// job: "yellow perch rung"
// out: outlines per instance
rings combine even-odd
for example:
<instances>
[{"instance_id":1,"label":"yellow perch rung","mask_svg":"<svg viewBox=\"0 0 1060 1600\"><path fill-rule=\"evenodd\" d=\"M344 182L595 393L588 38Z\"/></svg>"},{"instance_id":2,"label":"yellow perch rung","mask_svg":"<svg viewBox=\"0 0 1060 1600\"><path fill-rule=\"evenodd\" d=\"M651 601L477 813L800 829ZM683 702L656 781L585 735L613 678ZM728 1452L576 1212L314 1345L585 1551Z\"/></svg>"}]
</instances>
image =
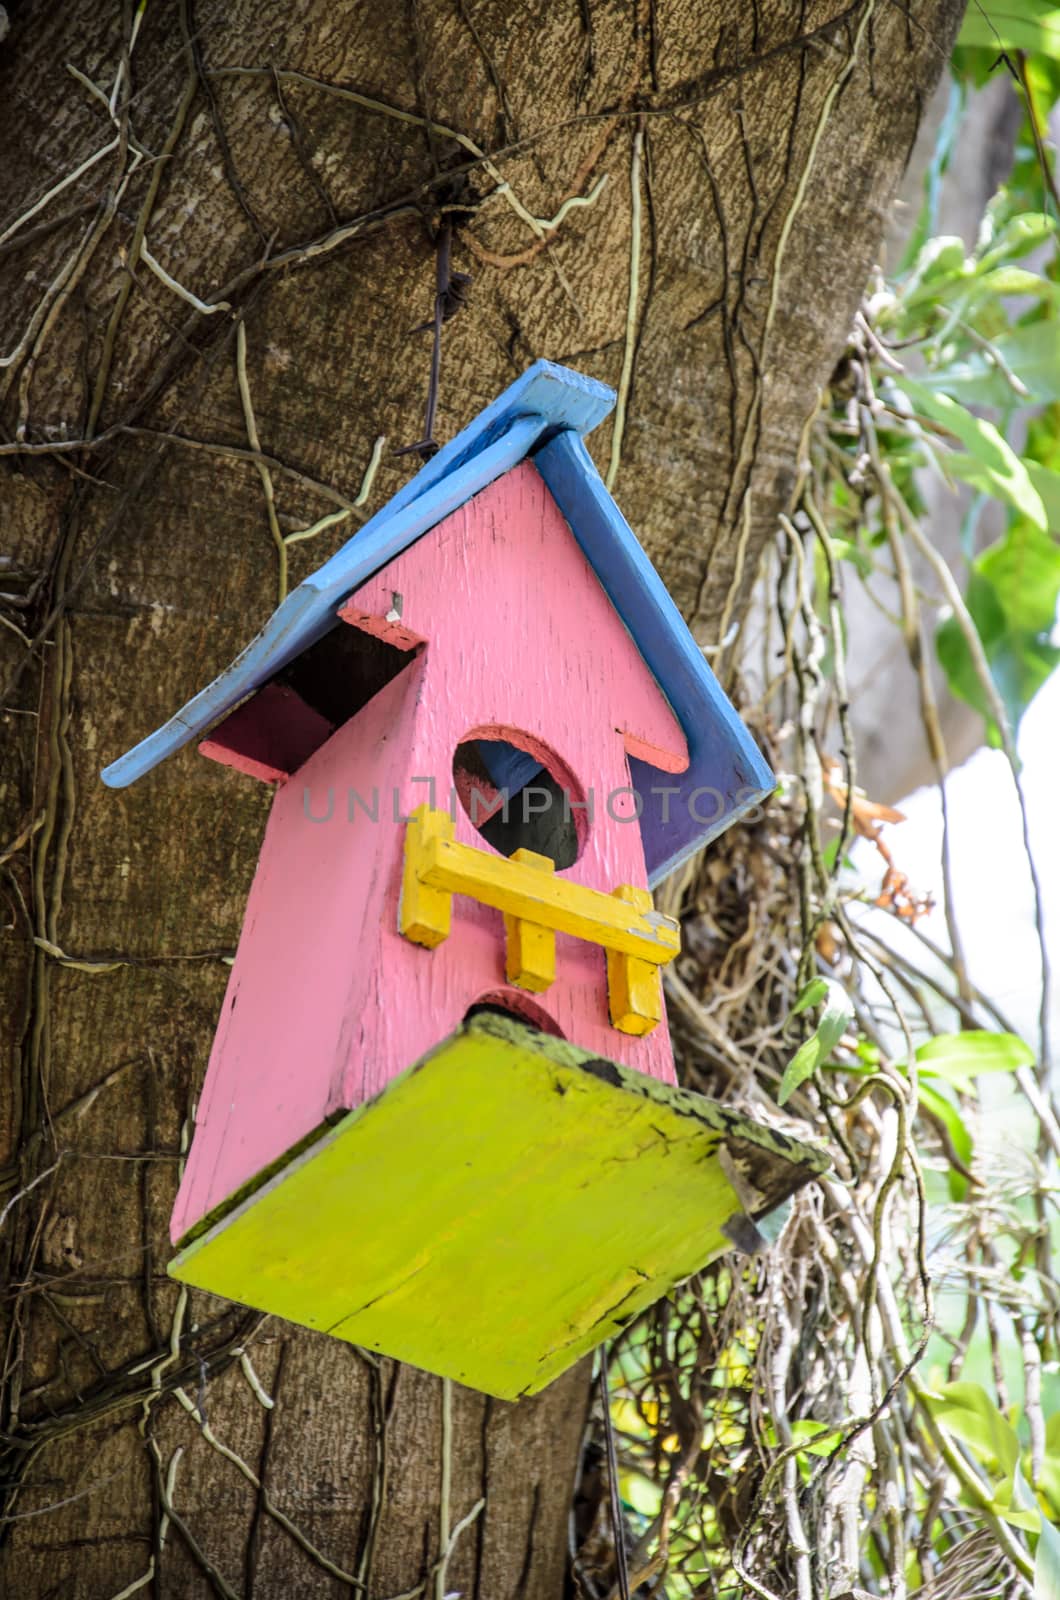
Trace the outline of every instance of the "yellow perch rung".
<instances>
[{"instance_id":1,"label":"yellow perch rung","mask_svg":"<svg viewBox=\"0 0 1060 1600\"><path fill-rule=\"evenodd\" d=\"M538 866L503 858L452 840L453 824L447 813L420 806L411 816L406 843L406 892L411 881L437 891L464 895L514 918L575 937L660 966L669 963L680 951L678 922L658 912L640 910L618 897L542 872ZM428 942L403 924L402 931L416 942Z\"/></svg>"},{"instance_id":2,"label":"yellow perch rung","mask_svg":"<svg viewBox=\"0 0 1060 1600\"><path fill-rule=\"evenodd\" d=\"M406 837L403 882L399 920L400 931L413 942L432 949L450 934L452 894L460 894L503 912L507 937L507 977L510 982L535 992L546 990L555 978L555 932L562 932L602 947L606 951L611 1023L622 1032L640 1035L650 1032L662 1017L661 968L680 952L679 926L675 920L653 910L649 891L623 884L610 895L556 876L551 859L520 849L509 859L454 841L454 823L448 813L422 805L410 815Z\"/></svg>"},{"instance_id":3,"label":"yellow perch rung","mask_svg":"<svg viewBox=\"0 0 1060 1600\"><path fill-rule=\"evenodd\" d=\"M555 934L551 929L506 914L504 919L507 943L506 976L509 982L531 992L544 992L556 978ZM553 874L555 870L554 862L546 856L522 848L513 852L512 860L523 863L538 871Z\"/></svg>"}]
</instances>

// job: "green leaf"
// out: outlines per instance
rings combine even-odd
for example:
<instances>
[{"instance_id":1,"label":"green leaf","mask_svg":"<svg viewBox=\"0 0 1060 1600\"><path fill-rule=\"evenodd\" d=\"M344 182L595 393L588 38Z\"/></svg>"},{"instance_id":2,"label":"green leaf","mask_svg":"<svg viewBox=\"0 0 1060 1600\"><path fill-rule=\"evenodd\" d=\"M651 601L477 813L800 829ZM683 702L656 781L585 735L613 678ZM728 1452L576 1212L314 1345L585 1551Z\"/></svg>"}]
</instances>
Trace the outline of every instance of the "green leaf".
<instances>
[{"instance_id":1,"label":"green leaf","mask_svg":"<svg viewBox=\"0 0 1060 1600\"><path fill-rule=\"evenodd\" d=\"M987 241L987 245L977 259L977 270L982 271L1009 262L1029 253L1048 240L1056 232L1057 222L1047 213L1039 211L1021 210L1015 215L1010 215ZM989 228L998 214L992 206L988 211L987 225Z\"/></svg>"},{"instance_id":2,"label":"green leaf","mask_svg":"<svg viewBox=\"0 0 1060 1600\"><path fill-rule=\"evenodd\" d=\"M791 1425L792 1440L801 1444L808 1453L819 1456L826 1456L833 1452L841 1436L840 1432L829 1428L827 1424L807 1419L795 1420Z\"/></svg>"},{"instance_id":3,"label":"green leaf","mask_svg":"<svg viewBox=\"0 0 1060 1600\"><path fill-rule=\"evenodd\" d=\"M1060 595L1060 544L1025 521L1016 520L1002 539L987 549L973 563L966 600L1013 729L1038 690L1060 662L1060 650L1050 641ZM950 617L936 631L936 649L953 693L981 712L987 722L989 743L1001 743L958 623ZM1032 463L1026 465L1052 499L1058 476Z\"/></svg>"},{"instance_id":4,"label":"green leaf","mask_svg":"<svg viewBox=\"0 0 1060 1600\"><path fill-rule=\"evenodd\" d=\"M822 846L821 853L822 860L826 868L830 872L835 868L840 842L839 837L837 836L829 840ZM850 855L845 852L841 859L840 864L847 870L852 872L856 871Z\"/></svg>"},{"instance_id":5,"label":"green leaf","mask_svg":"<svg viewBox=\"0 0 1060 1600\"><path fill-rule=\"evenodd\" d=\"M655 1517L658 1513L662 1496L661 1486L636 1471L625 1471L620 1474L619 1490L621 1500L625 1506L645 1517Z\"/></svg>"},{"instance_id":6,"label":"green leaf","mask_svg":"<svg viewBox=\"0 0 1060 1600\"><path fill-rule=\"evenodd\" d=\"M1017 1463L1013 1475L1011 1493L1011 1501L1019 1509L1040 1515L1038 1504L1033 1491L1023 1473L1021 1465Z\"/></svg>"},{"instance_id":7,"label":"green leaf","mask_svg":"<svg viewBox=\"0 0 1060 1600\"><path fill-rule=\"evenodd\" d=\"M1013 1072L1023 1066L1033 1065L1036 1058L1029 1046L1015 1034L981 1030L969 1030L964 1032L938 1035L922 1043L916 1050L917 1062L927 1076L936 1077L967 1093L974 1092L974 1078L986 1073Z\"/></svg>"},{"instance_id":8,"label":"green leaf","mask_svg":"<svg viewBox=\"0 0 1060 1600\"><path fill-rule=\"evenodd\" d=\"M853 1015L852 1001L842 986L830 979L818 978L806 986L795 1003L792 1011L801 1011L813 1005L824 1003L824 1009L816 1029L790 1060L784 1072L777 1096L779 1104L784 1105L791 1094L825 1062L846 1029Z\"/></svg>"},{"instance_id":9,"label":"green leaf","mask_svg":"<svg viewBox=\"0 0 1060 1600\"><path fill-rule=\"evenodd\" d=\"M1042 1522L1042 1514L1017 1461L1011 1477L998 1487L994 1495L991 1508L1010 1525L1032 1533L1039 1532Z\"/></svg>"},{"instance_id":10,"label":"green leaf","mask_svg":"<svg viewBox=\"0 0 1060 1600\"><path fill-rule=\"evenodd\" d=\"M1055 298L1060 291L1060 286L1035 272L1015 266L1002 266L988 271L980 277L981 287L995 294L1004 296L1031 295Z\"/></svg>"},{"instance_id":11,"label":"green leaf","mask_svg":"<svg viewBox=\"0 0 1060 1600\"><path fill-rule=\"evenodd\" d=\"M798 1014L821 1003L827 998L830 981L823 977L817 977L806 984L798 996L792 1008L792 1014Z\"/></svg>"},{"instance_id":12,"label":"green leaf","mask_svg":"<svg viewBox=\"0 0 1060 1600\"><path fill-rule=\"evenodd\" d=\"M851 562L856 568L860 576L865 579L871 577L873 568L871 555L857 544L845 538L832 536L829 541L833 555L836 559Z\"/></svg>"},{"instance_id":13,"label":"green leaf","mask_svg":"<svg viewBox=\"0 0 1060 1600\"><path fill-rule=\"evenodd\" d=\"M935 1117L946 1129L956 1158L965 1168L970 1168L974 1155L974 1148L972 1139L958 1109L940 1092L925 1082L919 1084L918 1097L921 1110ZM967 1180L959 1170L951 1167L948 1177L948 1185L951 1197L955 1200L962 1200L967 1190Z\"/></svg>"},{"instance_id":14,"label":"green leaf","mask_svg":"<svg viewBox=\"0 0 1060 1600\"><path fill-rule=\"evenodd\" d=\"M1060 474L1024 456L1024 464L1035 488L1041 497L1046 514L1046 525L1051 531L1060 532Z\"/></svg>"},{"instance_id":15,"label":"green leaf","mask_svg":"<svg viewBox=\"0 0 1060 1600\"><path fill-rule=\"evenodd\" d=\"M1060 1411L1056 1411L1048 1419L1046 1425L1046 1445L1039 1482L1039 1487L1048 1502L1054 1521L1060 1520Z\"/></svg>"},{"instance_id":16,"label":"green leaf","mask_svg":"<svg viewBox=\"0 0 1060 1600\"><path fill-rule=\"evenodd\" d=\"M952 1433L966 1444L984 1465L1006 1477L1014 1473L1019 1457L1019 1447L1016 1432L982 1386L973 1382L962 1380L942 1385L936 1392L926 1394L925 1400L932 1415Z\"/></svg>"},{"instance_id":17,"label":"green leaf","mask_svg":"<svg viewBox=\"0 0 1060 1600\"><path fill-rule=\"evenodd\" d=\"M821 1051L818 1036L815 1032L799 1049L789 1062L784 1072L777 1096L778 1104L784 1105L793 1092L814 1073L821 1061Z\"/></svg>"},{"instance_id":18,"label":"green leaf","mask_svg":"<svg viewBox=\"0 0 1060 1600\"><path fill-rule=\"evenodd\" d=\"M986 743L993 748L1000 748L1002 743L999 729L992 717L989 705L980 684L959 625L952 616L942 621L936 629L935 640L936 654L945 674L950 693L980 713L986 725Z\"/></svg>"},{"instance_id":19,"label":"green leaf","mask_svg":"<svg viewBox=\"0 0 1060 1600\"><path fill-rule=\"evenodd\" d=\"M965 404L1007 409L1015 404L1050 403L1060 399L1060 325L1050 319L1025 324L992 340L993 349L1028 390L1028 397L1018 397L989 354L978 349L925 373L919 381L930 390L937 389ZM906 387L907 381L903 374L900 387Z\"/></svg>"},{"instance_id":20,"label":"green leaf","mask_svg":"<svg viewBox=\"0 0 1060 1600\"><path fill-rule=\"evenodd\" d=\"M997 44L992 51L984 47L955 45L950 58L950 67L963 87L966 83L976 88L982 88L992 80L997 59Z\"/></svg>"},{"instance_id":21,"label":"green leaf","mask_svg":"<svg viewBox=\"0 0 1060 1600\"><path fill-rule=\"evenodd\" d=\"M1060 1600L1060 1532L1043 1516L1035 1560L1034 1589L1035 1600Z\"/></svg>"},{"instance_id":22,"label":"green leaf","mask_svg":"<svg viewBox=\"0 0 1060 1600\"><path fill-rule=\"evenodd\" d=\"M937 236L927 240L918 254L909 277L902 287L897 310L907 316L916 308L928 303L935 304L944 296L946 290L964 282L972 270L963 239L955 236Z\"/></svg>"},{"instance_id":23,"label":"green leaf","mask_svg":"<svg viewBox=\"0 0 1060 1600\"><path fill-rule=\"evenodd\" d=\"M1001 50L1023 50L1033 54L1060 56L1060 11L1048 0L1003 0L997 4L985 0L984 4L973 3L967 11L957 41L958 46L977 46L993 51L995 55Z\"/></svg>"},{"instance_id":24,"label":"green leaf","mask_svg":"<svg viewBox=\"0 0 1060 1600\"><path fill-rule=\"evenodd\" d=\"M940 464L948 475L995 499L1012 503L1004 485L1000 483L995 466L970 453L957 453L950 451L940 457ZM1028 478L1033 487L1033 481L1028 473Z\"/></svg>"},{"instance_id":25,"label":"green leaf","mask_svg":"<svg viewBox=\"0 0 1060 1600\"><path fill-rule=\"evenodd\" d=\"M980 486L996 497L1011 504L1040 529L1044 529L1046 521L1044 505L1023 463L992 424L973 415L946 394L937 393L919 382L903 375L899 386L917 412L941 425L959 440L979 465L984 478Z\"/></svg>"},{"instance_id":26,"label":"green leaf","mask_svg":"<svg viewBox=\"0 0 1060 1600\"><path fill-rule=\"evenodd\" d=\"M1060 593L1060 546L1048 535L1033 527L1015 525L1006 536L983 551L974 563L976 575L993 589L1010 629L1018 633L1048 634L1054 625ZM1044 478L1044 469L1037 469Z\"/></svg>"},{"instance_id":27,"label":"green leaf","mask_svg":"<svg viewBox=\"0 0 1060 1600\"><path fill-rule=\"evenodd\" d=\"M992 652L993 676L1006 708L1010 726L1016 730L1023 712L1060 663L1060 649L1047 642L1020 640L1011 648L1002 644ZM1001 748L1002 741L968 654L963 635L952 618L940 624L936 634L936 650L953 693L980 712L987 726L987 743L993 748Z\"/></svg>"}]
</instances>

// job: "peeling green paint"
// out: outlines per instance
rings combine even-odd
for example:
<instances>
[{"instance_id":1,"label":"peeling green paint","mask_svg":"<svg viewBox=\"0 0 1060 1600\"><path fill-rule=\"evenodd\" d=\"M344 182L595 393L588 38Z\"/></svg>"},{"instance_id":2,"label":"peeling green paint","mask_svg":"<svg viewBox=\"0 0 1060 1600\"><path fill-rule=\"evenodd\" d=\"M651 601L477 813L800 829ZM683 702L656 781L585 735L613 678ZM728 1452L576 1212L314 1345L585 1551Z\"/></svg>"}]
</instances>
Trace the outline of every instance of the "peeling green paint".
<instances>
[{"instance_id":1,"label":"peeling green paint","mask_svg":"<svg viewBox=\"0 0 1060 1600\"><path fill-rule=\"evenodd\" d=\"M828 1164L824 1154L700 1096L674 1089L504 1016L478 1014L375 1097L297 1150L201 1237L190 1240L170 1268L173 1277L509 1399L535 1392L677 1283L732 1246L723 1231L736 1215L765 1214Z\"/></svg>"}]
</instances>

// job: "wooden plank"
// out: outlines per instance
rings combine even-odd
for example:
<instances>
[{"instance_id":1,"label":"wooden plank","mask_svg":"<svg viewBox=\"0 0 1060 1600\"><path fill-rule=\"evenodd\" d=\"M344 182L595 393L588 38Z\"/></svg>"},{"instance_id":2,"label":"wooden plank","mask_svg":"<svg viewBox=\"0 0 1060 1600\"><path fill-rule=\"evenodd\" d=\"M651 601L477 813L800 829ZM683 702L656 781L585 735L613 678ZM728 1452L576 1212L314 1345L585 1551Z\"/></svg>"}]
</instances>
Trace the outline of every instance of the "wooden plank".
<instances>
[{"instance_id":1,"label":"wooden plank","mask_svg":"<svg viewBox=\"0 0 1060 1600\"><path fill-rule=\"evenodd\" d=\"M403 626L399 618L389 615L378 615L362 610L352 599L339 607L337 614L343 622L375 637L403 651L413 651L423 647L428 642L424 637Z\"/></svg>"},{"instance_id":2,"label":"wooden plank","mask_svg":"<svg viewBox=\"0 0 1060 1600\"><path fill-rule=\"evenodd\" d=\"M607 976L610 1018L614 1027L622 1032L636 1036L643 1036L651 1032L663 1017L662 979L658 965L611 948L607 954ZM642 912L650 911L653 903L650 891L624 884L614 891L616 897Z\"/></svg>"},{"instance_id":3,"label":"wooden plank","mask_svg":"<svg viewBox=\"0 0 1060 1600\"><path fill-rule=\"evenodd\" d=\"M556 979L556 943L554 930L506 913L504 919L506 939L506 975L508 982L535 994L546 991ZM513 853L510 859L543 873L554 874L555 865L551 858L521 847Z\"/></svg>"},{"instance_id":4,"label":"wooden plank","mask_svg":"<svg viewBox=\"0 0 1060 1600\"><path fill-rule=\"evenodd\" d=\"M627 909L621 900L567 879L547 879L511 858L510 862L451 840L436 838L425 841L420 880L433 887L466 895L507 914L609 949L613 949L664 965L680 952L680 936L676 921L658 912Z\"/></svg>"},{"instance_id":5,"label":"wooden plank","mask_svg":"<svg viewBox=\"0 0 1060 1600\"><path fill-rule=\"evenodd\" d=\"M126 787L209 728L235 704L259 688L334 625L336 608L359 583L397 552L408 547L484 487L520 462L545 428L540 416L517 417L502 437L394 513L388 506L321 568L289 594L255 638L220 676L197 694L166 723L102 771L103 782L111 787Z\"/></svg>"},{"instance_id":6,"label":"wooden plank","mask_svg":"<svg viewBox=\"0 0 1060 1600\"><path fill-rule=\"evenodd\" d=\"M454 823L448 815L423 805L411 815L407 827L399 911L399 927L404 936L424 948L434 949L450 936L452 921L452 895L443 888L429 885L423 877L420 869L429 845L434 839L451 839Z\"/></svg>"},{"instance_id":7,"label":"wooden plank","mask_svg":"<svg viewBox=\"0 0 1060 1600\"><path fill-rule=\"evenodd\" d=\"M461 894L512 917L659 965L667 964L680 951L680 932L676 920L651 909L651 895L644 890L645 908L639 910L625 895L604 893L568 879L543 874L537 864L524 859L529 852L517 851L509 860L453 840L454 822L448 815L421 805L408 821L400 925L403 935L432 948L448 935L441 931L441 901L437 900L438 918L424 920L420 908L420 892L424 887L447 894Z\"/></svg>"},{"instance_id":8,"label":"wooden plank","mask_svg":"<svg viewBox=\"0 0 1060 1600\"><path fill-rule=\"evenodd\" d=\"M501 1016L478 1015L367 1103L317 1139L182 1251L169 1270L184 1281L510 1399L537 1391L639 1311L731 1246L724 1230L750 1204L756 1216L770 1210L829 1164L823 1153L694 1094L669 1087Z\"/></svg>"},{"instance_id":9,"label":"wooden plank","mask_svg":"<svg viewBox=\"0 0 1060 1600\"><path fill-rule=\"evenodd\" d=\"M180 1235L326 1117L359 1104L451 1032L484 994L521 993L507 979L503 912L461 897L452 901L452 936L432 950L411 943L397 931L407 816L432 796L434 809L448 806L455 750L468 738L504 737L549 764L577 803L595 787L594 815L579 811L581 855L557 876L609 894L616 884L646 884L640 833L627 791L629 734L684 752L684 736L533 464L523 461L390 562L352 597L361 611L384 618L400 592L402 625L431 642L276 791L176 1203L173 1228ZM601 948L556 934L556 978L539 1000L555 1030L592 1051L673 1082L672 1051L664 1026L640 1037L616 1031L609 1020L605 957ZM451 801L458 843L485 845L458 800ZM539 644L533 673L527 672L527 638ZM548 856L547 845L516 841Z\"/></svg>"},{"instance_id":10,"label":"wooden plank","mask_svg":"<svg viewBox=\"0 0 1060 1600\"><path fill-rule=\"evenodd\" d=\"M291 688L278 684L267 684L252 700L237 707L199 745L199 752L206 757L264 781L280 781L301 765L331 734L333 725Z\"/></svg>"},{"instance_id":11,"label":"wooden plank","mask_svg":"<svg viewBox=\"0 0 1060 1600\"><path fill-rule=\"evenodd\" d=\"M179 1236L347 1102L340 1098L340 1085L353 1050L349 1036L366 1018L383 1027L392 1006L406 1029L416 1030L412 986L388 974L388 996L380 993L381 976L368 957L376 952L390 875L401 870L398 846L404 828L392 819L391 796L400 777L402 742L408 739L424 668L423 659L412 663L313 755L298 779L280 785L274 799L197 1110L194 1137L184 1166L172 1219L173 1237ZM392 1072L409 1064L453 1024L448 1016L425 1039L395 1044ZM353 773L368 806L378 792L378 820L348 805L348 784ZM375 1062L386 1057L375 1039L364 1051ZM427 962L432 959L397 936L392 941Z\"/></svg>"},{"instance_id":12,"label":"wooden plank","mask_svg":"<svg viewBox=\"0 0 1060 1600\"><path fill-rule=\"evenodd\" d=\"M189 701L174 717L103 771L103 781L111 787L126 787L206 729L322 635L332 623L334 608L381 565L521 459L544 437L559 429L589 432L614 406L614 392L594 379L546 361L537 361L438 452L321 569L288 596L261 631L221 675Z\"/></svg>"}]
</instances>

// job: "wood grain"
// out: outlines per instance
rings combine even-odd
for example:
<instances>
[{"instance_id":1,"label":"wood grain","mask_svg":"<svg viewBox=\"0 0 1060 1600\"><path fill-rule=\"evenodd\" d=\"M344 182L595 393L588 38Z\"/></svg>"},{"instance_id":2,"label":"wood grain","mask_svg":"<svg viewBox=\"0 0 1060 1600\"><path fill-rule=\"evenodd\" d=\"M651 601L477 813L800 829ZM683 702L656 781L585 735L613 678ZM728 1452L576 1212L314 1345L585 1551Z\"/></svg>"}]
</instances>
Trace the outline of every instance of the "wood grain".
<instances>
[{"instance_id":1,"label":"wood grain","mask_svg":"<svg viewBox=\"0 0 1060 1600\"><path fill-rule=\"evenodd\" d=\"M359 611L385 616L395 591L403 596L402 624L427 641L422 652L276 791L170 1227L176 1239L326 1118L360 1104L454 1029L477 1000L506 986L505 910L461 897L452 901L449 935L433 949L422 949L398 933L406 818L432 797L443 805L452 785L454 752L468 738L500 737L533 754L570 788L571 805L590 806L580 858L552 882L607 895L620 883L646 889L647 874L628 766L628 746L665 752L671 766L685 761L686 738L534 465L523 462L454 512L376 573L353 597ZM664 1026L642 1036L616 1030L609 1014L604 952L560 930L556 938L556 980L539 1002L566 1039L673 1083L672 1049ZM487 847L461 806L453 805L456 848L476 847L475 859L516 871ZM675 950L675 937L649 922L650 944ZM550 886L546 875L522 869L540 894ZM428 888L434 908L422 920L441 915L443 897ZM647 954L640 938L629 953Z\"/></svg>"},{"instance_id":2,"label":"wood grain","mask_svg":"<svg viewBox=\"0 0 1060 1600\"><path fill-rule=\"evenodd\" d=\"M771 1209L828 1164L820 1153L703 1098L654 1081L505 1017L479 1014L336 1126L327 1129L213 1227L184 1248L170 1270L177 1278L510 1400L537 1392L662 1294L729 1248L732 1218ZM754 1178L736 1191L726 1170L748 1147L755 1151Z\"/></svg>"}]
</instances>

